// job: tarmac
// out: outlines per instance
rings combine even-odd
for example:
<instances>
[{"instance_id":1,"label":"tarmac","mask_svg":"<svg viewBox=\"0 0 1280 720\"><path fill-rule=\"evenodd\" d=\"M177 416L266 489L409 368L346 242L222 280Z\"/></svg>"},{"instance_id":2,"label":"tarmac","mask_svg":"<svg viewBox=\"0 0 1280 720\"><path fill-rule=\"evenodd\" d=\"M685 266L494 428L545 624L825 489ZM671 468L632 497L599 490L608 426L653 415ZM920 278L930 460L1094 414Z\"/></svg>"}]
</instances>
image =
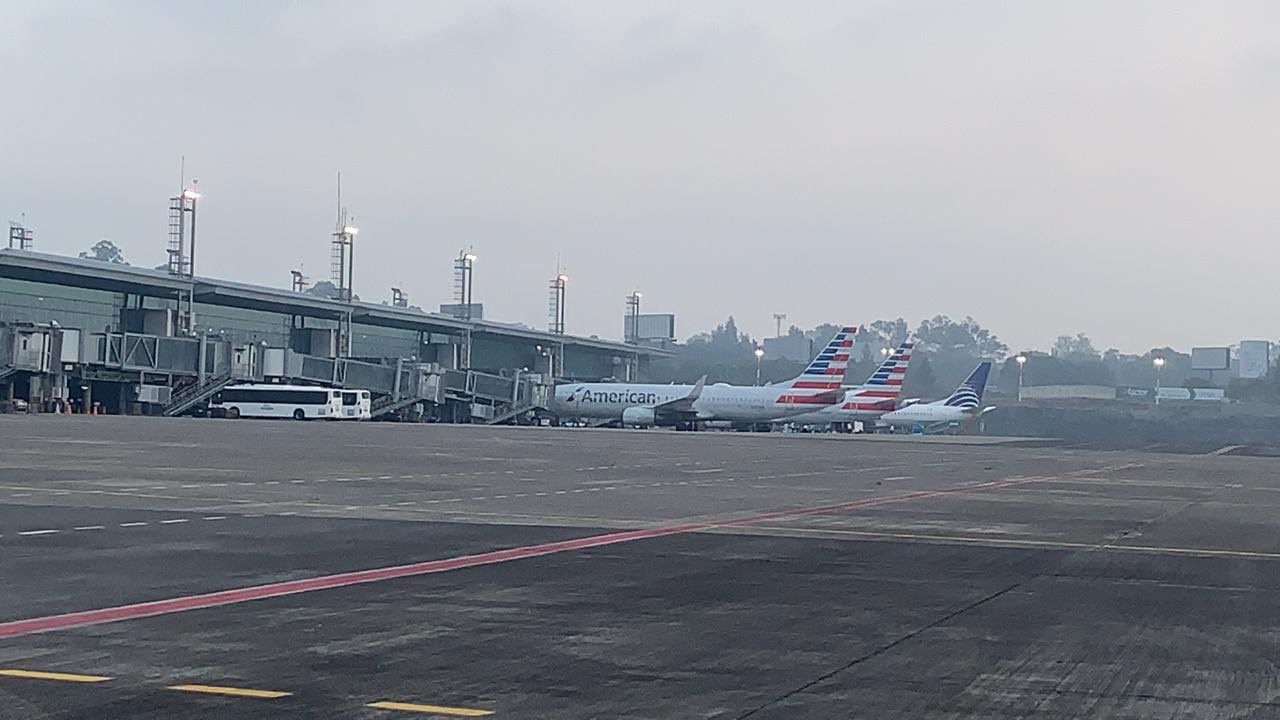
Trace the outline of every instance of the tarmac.
<instances>
[{"instance_id":1,"label":"tarmac","mask_svg":"<svg viewBox=\"0 0 1280 720\"><path fill-rule=\"evenodd\" d=\"M721 433L157 418L0 416L0 718L716 718L1280 718L1276 665L1280 658L1280 476L1267 458L1064 448L1046 442Z\"/></svg>"}]
</instances>

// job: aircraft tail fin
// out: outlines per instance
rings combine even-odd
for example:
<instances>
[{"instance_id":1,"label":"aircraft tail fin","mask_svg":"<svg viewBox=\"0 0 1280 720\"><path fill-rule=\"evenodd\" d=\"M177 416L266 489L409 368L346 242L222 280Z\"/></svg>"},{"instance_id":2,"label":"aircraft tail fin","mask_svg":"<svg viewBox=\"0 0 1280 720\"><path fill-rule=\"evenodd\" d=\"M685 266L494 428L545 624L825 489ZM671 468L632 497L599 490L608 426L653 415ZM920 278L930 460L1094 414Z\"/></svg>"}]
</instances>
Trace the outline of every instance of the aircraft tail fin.
<instances>
[{"instance_id":1,"label":"aircraft tail fin","mask_svg":"<svg viewBox=\"0 0 1280 720\"><path fill-rule=\"evenodd\" d=\"M908 341L903 343L887 357L864 384L851 388L844 400L842 408L846 410L889 411L896 409L901 396L904 381L915 343Z\"/></svg>"},{"instance_id":2,"label":"aircraft tail fin","mask_svg":"<svg viewBox=\"0 0 1280 720\"><path fill-rule=\"evenodd\" d=\"M944 405L966 409L975 409L979 407L989 375L992 363L988 361L982 361L978 365L961 385L944 401Z\"/></svg>"},{"instance_id":3,"label":"aircraft tail fin","mask_svg":"<svg viewBox=\"0 0 1280 720\"><path fill-rule=\"evenodd\" d=\"M835 335L817 354L800 375L784 383L787 388L796 390L819 391L835 390L840 388L844 382L844 377L849 363L854 337L858 331L856 326L844 326Z\"/></svg>"}]
</instances>

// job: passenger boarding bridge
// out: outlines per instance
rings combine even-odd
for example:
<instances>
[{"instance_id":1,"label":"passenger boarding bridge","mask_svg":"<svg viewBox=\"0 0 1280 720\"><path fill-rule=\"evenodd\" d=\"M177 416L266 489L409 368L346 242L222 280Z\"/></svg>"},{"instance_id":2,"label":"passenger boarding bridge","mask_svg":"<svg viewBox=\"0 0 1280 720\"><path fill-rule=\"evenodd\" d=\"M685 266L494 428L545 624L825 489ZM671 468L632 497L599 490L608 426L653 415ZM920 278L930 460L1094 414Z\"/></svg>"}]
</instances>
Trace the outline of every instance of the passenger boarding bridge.
<instances>
[{"instance_id":1,"label":"passenger boarding bridge","mask_svg":"<svg viewBox=\"0 0 1280 720\"><path fill-rule=\"evenodd\" d=\"M162 271L0 248L0 402L19 397L41 405L174 415L198 411L217 390L232 383L277 381L369 389L375 395L373 414L467 422L502 422L544 405L554 379L634 378L641 364L666 352L617 342L555 334L483 321L470 321L401 307L332 300L284 290L211 279L175 277ZM189 296L192 318L180 320L177 315ZM195 331L185 336L176 329L189 322Z\"/></svg>"}]
</instances>

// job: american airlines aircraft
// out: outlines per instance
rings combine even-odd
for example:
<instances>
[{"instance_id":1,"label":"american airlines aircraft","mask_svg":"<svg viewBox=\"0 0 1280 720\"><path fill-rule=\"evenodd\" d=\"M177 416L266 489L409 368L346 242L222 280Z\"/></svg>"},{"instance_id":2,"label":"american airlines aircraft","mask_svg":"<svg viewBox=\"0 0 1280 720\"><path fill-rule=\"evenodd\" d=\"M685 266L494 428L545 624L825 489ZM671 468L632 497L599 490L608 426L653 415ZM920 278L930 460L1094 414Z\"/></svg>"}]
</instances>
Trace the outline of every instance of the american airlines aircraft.
<instances>
[{"instance_id":1,"label":"american airlines aircraft","mask_svg":"<svg viewBox=\"0 0 1280 720\"><path fill-rule=\"evenodd\" d=\"M881 426L927 426L967 421L978 417L995 408L981 408L981 400L991 367L991 361L982 361L964 382L947 398L929 403L911 405L880 416L877 424Z\"/></svg>"},{"instance_id":2,"label":"american airlines aircraft","mask_svg":"<svg viewBox=\"0 0 1280 720\"><path fill-rule=\"evenodd\" d=\"M806 425L823 425L839 423L850 423L878 418L885 413L895 410L901 395L903 383L908 369L914 344L910 342L904 342L884 361L864 384L845 388L845 394L842 402L801 414L779 418L778 421Z\"/></svg>"},{"instance_id":3,"label":"american airlines aircraft","mask_svg":"<svg viewBox=\"0 0 1280 720\"><path fill-rule=\"evenodd\" d=\"M549 409L562 418L587 418L619 421L625 426L671 425L699 421L726 421L736 423L763 423L840 402L844 394L841 386L847 367L856 327L843 327L798 377L768 386L705 385L705 377L696 384L575 383L556 386Z\"/></svg>"}]
</instances>

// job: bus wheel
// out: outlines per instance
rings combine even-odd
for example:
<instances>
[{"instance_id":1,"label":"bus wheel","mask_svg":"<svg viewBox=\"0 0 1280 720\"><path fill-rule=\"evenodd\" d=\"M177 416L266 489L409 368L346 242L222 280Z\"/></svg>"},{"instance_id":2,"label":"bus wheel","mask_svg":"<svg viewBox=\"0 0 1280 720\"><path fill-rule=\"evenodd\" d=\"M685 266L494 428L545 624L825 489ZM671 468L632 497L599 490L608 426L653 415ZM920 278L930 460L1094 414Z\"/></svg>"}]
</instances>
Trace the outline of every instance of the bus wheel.
<instances>
[{"instance_id":1,"label":"bus wheel","mask_svg":"<svg viewBox=\"0 0 1280 720\"><path fill-rule=\"evenodd\" d=\"M225 410L224 415L226 418L233 419L237 419L240 417L240 413L239 409L235 407L232 407Z\"/></svg>"},{"instance_id":2,"label":"bus wheel","mask_svg":"<svg viewBox=\"0 0 1280 720\"><path fill-rule=\"evenodd\" d=\"M300 408L294 410L292 416L294 420L306 420L306 415L304 410Z\"/></svg>"}]
</instances>

